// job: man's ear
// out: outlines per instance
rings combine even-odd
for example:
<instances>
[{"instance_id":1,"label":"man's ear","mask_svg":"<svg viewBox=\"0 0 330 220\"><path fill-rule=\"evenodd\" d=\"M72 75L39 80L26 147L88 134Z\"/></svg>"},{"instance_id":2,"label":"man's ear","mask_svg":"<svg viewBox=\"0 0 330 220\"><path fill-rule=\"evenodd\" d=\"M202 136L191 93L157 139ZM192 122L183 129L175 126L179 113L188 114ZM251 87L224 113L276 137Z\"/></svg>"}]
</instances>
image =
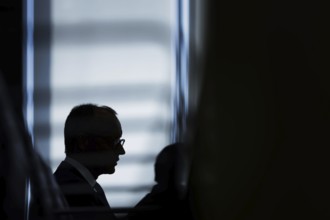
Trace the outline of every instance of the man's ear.
<instances>
[{"instance_id":1,"label":"man's ear","mask_svg":"<svg viewBox=\"0 0 330 220\"><path fill-rule=\"evenodd\" d=\"M77 147L79 151L80 152L84 152L88 151L91 146L90 147L91 143L90 143L91 141L87 138L82 136L81 135L77 141L78 145Z\"/></svg>"}]
</instances>

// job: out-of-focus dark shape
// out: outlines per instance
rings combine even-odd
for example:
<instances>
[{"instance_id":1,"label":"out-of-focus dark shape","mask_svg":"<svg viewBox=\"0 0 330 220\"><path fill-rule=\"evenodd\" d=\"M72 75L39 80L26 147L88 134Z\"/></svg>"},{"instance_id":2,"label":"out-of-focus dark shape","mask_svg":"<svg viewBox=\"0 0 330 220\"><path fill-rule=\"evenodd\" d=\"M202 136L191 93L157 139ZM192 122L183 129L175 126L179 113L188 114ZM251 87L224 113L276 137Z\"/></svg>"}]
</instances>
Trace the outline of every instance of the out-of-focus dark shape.
<instances>
[{"instance_id":1,"label":"out-of-focus dark shape","mask_svg":"<svg viewBox=\"0 0 330 220\"><path fill-rule=\"evenodd\" d=\"M8 94L6 86L3 80L3 73L0 71L0 117L1 125L0 129L1 133L1 185L1 215L2 219L55 219L54 212L65 210L66 204L54 181L52 174L48 167L34 150L32 144L29 134L25 128L23 119L16 114ZM63 219L68 218L65 215Z\"/></svg>"},{"instance_id":2,"label":"out-of-focus dark shape","mask_svg":"<svg viewBox=\"0 0 330 220\"><path fill-rule=\"evenodd\" d=\"M204 65L199 70L199 75L203 77L199 102L194 112L194 127L190 127L190 141L193 152L191 184L194 197L194 208L197 219L219 219L223 220L252 219L256 220L285 219L329 219L330 215L329 147L330 121L329 33L329 14L319 1L235 1L202 0L196 1L204 5L205 23L205 37L202 43Z\"/></svg>"}]
</instances>

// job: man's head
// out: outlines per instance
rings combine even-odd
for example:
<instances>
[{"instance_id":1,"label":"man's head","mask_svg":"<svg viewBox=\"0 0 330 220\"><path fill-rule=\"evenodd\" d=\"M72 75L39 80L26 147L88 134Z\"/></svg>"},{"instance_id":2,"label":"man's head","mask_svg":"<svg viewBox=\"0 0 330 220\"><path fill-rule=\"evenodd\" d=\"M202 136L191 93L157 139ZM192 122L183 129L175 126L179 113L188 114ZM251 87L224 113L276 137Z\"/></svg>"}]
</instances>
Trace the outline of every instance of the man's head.
<instances>
[{"instance_id":1,"label":"man's head","mask_svg":"<svg viewBox=\"0 0 330 220\"><path fill-rule=\"evenodd\" d=\"M65 146L65 151L68 156L78 159L85 165L99 175L105 173L110 174L114 173L116 164L119 159L119 155L125 154L125 150L123 148L123 142L121 138L122 134L121 124L116 116L117 113L111 108L106 106L98 106L94 104L83 104L73 108L67 118L65 124L64 132Z\"/></svg>"},{"instance_id":2,"label":"man's head","mask_svg":"<svg viewBox=\"0 0 330 220\"><path fill-rule=\"evenodd\" d=\"M160 185L165 188L170 187L174 187L175 184L178 166L179 152L180 143L175 143L168 145L162 149L160 153L157 155L155 165L155 180L159 186Z\"/></svg>"}]
</instances>

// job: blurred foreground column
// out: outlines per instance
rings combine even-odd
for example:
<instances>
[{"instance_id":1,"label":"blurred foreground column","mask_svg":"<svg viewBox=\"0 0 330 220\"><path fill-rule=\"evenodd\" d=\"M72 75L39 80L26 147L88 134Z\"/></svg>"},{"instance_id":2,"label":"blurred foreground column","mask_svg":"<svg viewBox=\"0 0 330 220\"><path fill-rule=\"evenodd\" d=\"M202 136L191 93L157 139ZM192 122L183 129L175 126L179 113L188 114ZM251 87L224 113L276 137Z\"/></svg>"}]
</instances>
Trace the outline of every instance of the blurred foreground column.
<instances>
[{"instance_id":1,"label":"blurred foreground column","mask_svg":"<svg viewBox=\"0 0 330 220\"><path fill-rule=\"evenodd\" d=\"M209 0L204 2L204 31L205 38L202 42L203 56L198 59L204 62L197 74L202 78L200 98L193 115L189 141L193 152L190 184L192 188L193 203L196 219L231 219L314 219L329 218L329 209L330 183L327 177L330 166L328 162L329 149L330 101L328 55L324 52L329 50L329 32L323 31L328 25L325 18L326 13L318 3L314 2L296 4L291 1L239 1L234 2Z\"/></svg>"}]
</instances>

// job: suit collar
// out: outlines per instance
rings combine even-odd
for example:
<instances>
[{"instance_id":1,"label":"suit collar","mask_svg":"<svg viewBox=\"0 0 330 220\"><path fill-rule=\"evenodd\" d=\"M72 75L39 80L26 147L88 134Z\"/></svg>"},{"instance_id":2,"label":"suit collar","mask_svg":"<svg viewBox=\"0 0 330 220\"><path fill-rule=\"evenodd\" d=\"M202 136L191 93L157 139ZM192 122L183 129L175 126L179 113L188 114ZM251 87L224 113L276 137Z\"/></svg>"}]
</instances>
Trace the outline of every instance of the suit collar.
<instances>
[{"instance_id":1,"label":"suit collar","mask_svg":"<svg viewBox=\"0 0 330 220\"><path fill-rule=\"evenodd\" d=\"M76 160L67 156L66 157L64 161L68 163L76 169L84 178L89 184L92 188L96 185L96 180L91 173L86 167Z\"/></svg>"}]
</instances>

